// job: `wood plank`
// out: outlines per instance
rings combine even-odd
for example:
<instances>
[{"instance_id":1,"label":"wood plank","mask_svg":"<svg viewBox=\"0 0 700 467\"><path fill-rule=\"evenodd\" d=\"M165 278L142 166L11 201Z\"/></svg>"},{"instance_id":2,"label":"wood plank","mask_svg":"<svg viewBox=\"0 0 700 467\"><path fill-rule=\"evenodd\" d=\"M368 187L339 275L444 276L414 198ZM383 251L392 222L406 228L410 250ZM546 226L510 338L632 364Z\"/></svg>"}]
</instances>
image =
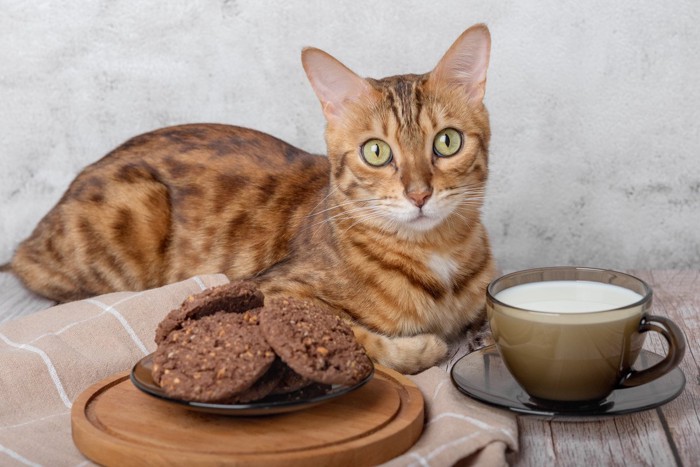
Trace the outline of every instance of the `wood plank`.
<instances>
[{"instance_id":1,"label":"wood plank","mask_svg":"<svg viewBox=\"0 0 700 467\"><path fill-rule=\"evenodd\" d=\"M700 271L661 271L637 270L631 272L649 283L654 290L653 313L669 317L675 321L685 333L688 345L686 356L681 365L687 379L686 389L680 397L659 409L610 419L587 422L561 422L520 416L518 422L520 434L520 452L513 454L510 460L512 464L522 466L561 465L577 465L583 462L588 465L700 465L700 321ZM0 321L11 319L48 307L52 304L28 293L11 274L0 273L0 288L2 295L0 306ZM657 335L651 332L644 347L662 355L665 351L665 342Z\"/></svg>"},{"instance_id":2,"label":"wood plank","mask_svg":"<svg viewBox=\"0 0 700 467\"><path fill-rule=\"evenodd\" d=\"M49 307L54 305L55 302L34 294L23 287L20 281L12 273L4 272L0 272L0 323L21 317Z\"/></svg>"},{"instance_id":3,"label":"wood plank","mask_svg":"<svg viewBox=\"0 0 700 467\"><path fill-rule=\"evenodd\" d=\"M584 459L586 465L642 465L655 466L676 464L673 449L669 444L661 422L656 412L652 410L613 418L574 422L538 419L534 417L518 416L520 452L513 460L515 465L538 467L544 465L558 466L579 465Z\"/></svg>"},{"instance_id":4,"label":"wood plank","mask_svg":"<svg viewBox=\"0 0 700 467\"><path fill-rule=\"evenodd\" d=\"M678 398L658 409L663 425L675 451L677 462L687 466L700 465L700 287L700 271L685 270L659 271L635 271L639 277L648 282L654 291L653 313L669 317L679 326L686 336L687 344L686 355L680 366L686 377L687 381L685 390ZM666 352L666 342L655 333L651 333L644 347L661 354Z\"/></svg>"}]
</instances>

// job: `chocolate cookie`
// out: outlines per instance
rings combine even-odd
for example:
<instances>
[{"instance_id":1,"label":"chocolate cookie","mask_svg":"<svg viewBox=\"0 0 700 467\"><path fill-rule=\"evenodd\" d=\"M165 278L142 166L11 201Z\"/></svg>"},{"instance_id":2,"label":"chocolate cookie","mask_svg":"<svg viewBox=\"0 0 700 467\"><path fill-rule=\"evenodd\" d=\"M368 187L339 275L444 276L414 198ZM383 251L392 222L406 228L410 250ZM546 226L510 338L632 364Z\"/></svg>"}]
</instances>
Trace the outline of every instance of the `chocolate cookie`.
<instances>
[{"instance_id":1,"label":"chocolate cookie","mask_svg":"<svg viewBox=\"0 0 700 467\"><path fill-rule=\"evenodd\" d=\"M208 289L198 294L189 296L179 308L172 310L158 326L156 331L155 340L156 344L163 342L170 332L181 327L182 323L189 319L197 319L222 311L239 313L251 309L263 306L263 294L254 283L246 281L239 281Z\"/></svg>"},{"instance_id":2,"label":"chocolate cookie","mask_svg":"<svg viewBox=\"0 0 700 467\"><path fill-rule=\"evenodd\" d=\"M276 386L271 392L272 395L287 394L296 391L313 383L313 381L298 374L287 365L282 363L284 366L280 380Z\"/></svg>"},{"instance_id":3,"label":"chocolate cookie","mask_svg":"<svg viewBox=\"0 0 700 467\"><path fill-rule=\"evenodd\" d=\"M256 401L261 399L272 393L282 379L285 374L285 368L289 368L277 357L273 364L264 375L260 378L249 388L238 394L234 395L223 403L232 404L241 404Z\"/></svg>"},{"instance_id":4,"label":"chocolate cookie","mask_svg":"<svg viewBox=\"0 0 700 467\"><path fill-rule=\"evenodd\" d=\"M357 383L369 375L372 370L372 363L362 347L357 341L350 327L339 317L309 302L288 298L272 299L260 312L260 326L265 338L282 360L297 373L316 382L328 384L340 384L349 385Z\"/></svg>"},{"instance_id":5,"label":"chocolate cookie","mask_svg":"<svg viewBox=\"0 0 700 467\"><path fill-rule=\"evenodd\" d=\"M154 379L168 396L183 400L205 402L219 402L224 401L250 388L271 366L275 359L275 354L265 340L261 333L257 311L251 310L243 313L232 313L220 312L194 320L188 320L183 323L181 328L170 332L154 353L152 374Z\"/></svg>"}]
</instances>

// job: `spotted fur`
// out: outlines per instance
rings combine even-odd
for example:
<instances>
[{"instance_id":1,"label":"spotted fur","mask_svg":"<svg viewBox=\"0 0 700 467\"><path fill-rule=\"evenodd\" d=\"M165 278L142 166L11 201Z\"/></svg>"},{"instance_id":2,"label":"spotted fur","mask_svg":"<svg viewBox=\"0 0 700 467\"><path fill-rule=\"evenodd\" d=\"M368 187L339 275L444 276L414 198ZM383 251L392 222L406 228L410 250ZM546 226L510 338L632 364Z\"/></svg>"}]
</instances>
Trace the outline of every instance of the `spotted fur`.
<instances>
[{"instance_id":1,"label":"spotted fur","mask_svg":"<svg viewBox=\"0 0 700 467\"><path fill-rule=\"evenodd\" d=\"M375 361L405 372L415 372L436 363L446 355L447 342L483 319L484 289L493 276L494 264L480 215L488 168L489 122L482 101L489 44L488 30L480 24L464 32L431 73L364 80L316 48L303 51L303 63L329 123L326 131L327 157L311 155L264 133L227 125L193 124L161 129L133 138L81 172L58 203L17 250L10 266L30 290L62 302L118 290L142 290L200 274L224 272L230 279L253 278L268 297L287 295L319 301L352 321L357 336ZM363 161L359 147L370 138L380 138L391 146L394 158L386 166L372 167ZM464 134L460 152L448 158L437 157L432 148L436 133L449 126Z\"/></svg>"}]
</instances>

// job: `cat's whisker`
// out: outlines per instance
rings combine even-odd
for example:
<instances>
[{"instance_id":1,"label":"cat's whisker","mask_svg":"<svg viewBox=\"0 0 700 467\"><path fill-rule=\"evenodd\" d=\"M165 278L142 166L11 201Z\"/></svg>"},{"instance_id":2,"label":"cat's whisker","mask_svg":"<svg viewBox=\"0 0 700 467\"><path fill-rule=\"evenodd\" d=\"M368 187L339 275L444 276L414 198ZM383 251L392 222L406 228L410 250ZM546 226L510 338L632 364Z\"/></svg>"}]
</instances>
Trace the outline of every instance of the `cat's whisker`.
<instances>
[{"instance_id":1,"label":"cat's whisker","mask_svg":"<svg viewBox=\"0 0 700 467\"><path fill-rule=\"evenodd\" d=\"M466 200L484 201L486 199L482 196L478 196L460 195L456 195L452 196L448 196L443 199L450 199L454 200L456 198L459 200L463 199Z\"/></svg>"},{"instance_id":2,"label":"cat's whisker","mask_svg":"<svg viewBox=\"0 0 700 467\"><path fill-rule=\"evenodd\" d=\"M335 185L330 188L326 196L322 199L312 208L307 216L308 217L312 215L313 215L314 211L326 201L335 191L339 189L339 185Z\"/></svg>"},{"instance_id":3,"label":"cat's whisker","mask_svg":"<svg viewBox=\"0 0 700 467\"><path fill-rule=\"evenodd\" d=\"M353 218L361 221L369 217L382 217L382 211L374 207L369 207L364 213L361 211L358 212L346 217L348 219Z\"/></svg>"},{"instance_id":4,"label":"cat's whisker","mask_svg":"<svg viewBox=\"0 0 700 467\"><path fill-rule=\"evenodd\" d=\"M451 192L480 192L484 193L485 189L484 187L476 187L472 185L468 184L464 184L466 185L458 185L450 188L444 191Z\"/></svg>"},{"instance_id":5,"label":"cat's whisker","mask_svg":"<svg viewBox=\"0 0 700 467\"><path fill-rule=\"evenodd\" d=\"M481 207L483 204L483 200L477 200L465 199L457 203L457 206L468 206Z\"/></svg>"},{"instance_id":6,"label":"cat's whisker","mask_svg":"<svg viewBox=\"0 0 700 467\"><path fill-rule=\"evenodd\" d=\"M449 188L453 190L460 189L468 189L479 190L483 190L483 188L481 187L476 187L472 184L466 183L468 184L459 185Z\"/></svg>"},{"instance_id":7,"label":"cat's whisker","mask_svg":"<svg viewBox=\"0 0 700 467\"><path fill-rule=\"evenodd\" d=\"M315 216L334 209L337 209L344 206L348 205L357 204L362 202L371 201L371 199L367 199L369 200L348 200L344 202L334 205L320 211L318 211L312 214L311 212L308 216L308 217Z\"/></svg>"},{"instance_id":8,"label":"cat's whisker","mask_svg":"<svg viewBox=\"0 0 700 467\"><path fill-rule=\"evenodd\" d=\"M465 199L458 200L457 204L459 205L466 204L478 205L483 204L484 199L464 198Z\"/></svg>"},{"instance_id":9,"label":"cat's whisker","mask_svg":"<svg viewBox=\"0 0 700 467\"><path fill-rule=\"evenodd\" d=\"M379 212L375 212L364 215L366 216L356 218L355 222L354 222L347 228L341 233L345 233L353 227L360 223L363 223L367 221L372 219L381 218L382 214ZM382 228L382 226L379 227Z\"/></svg>"},{"instance_id":10,"label":"cat's whisker","mask_svg":"<svg viewBox=\"0 0 700 467\"><path fill-rule=\"evenodd\" d=\"M344 216L349 218L354 217L354 214L373 208L372 206L361 206L343 210L343 212L333 215L311 225L313 226L329 222L330 221L343 219Z\"/></svg>"},{"instance_id":11,"label":"cat's whisker","mask_svg":"<svg viewBox=\"0 0 700 467\"><path fill-rule=\"evenodd\" d=\"M448 218L447 216L446 222L451 230L454 230L454 218L453 216L449 216ZM457 215L459 215L459 213L454 213Z\"/></svg>"},{"instance_id":12,"label":"cat's whisker","mask_svg":"<svg viewBox=\"0 0 700 467\"><path fill-rule=\"evenodd\" d=\"M373 205L368 205L345 210L343 213L341 213L330 217L326 220L331 220L336 222L349 219L353 219L356 221L361 221L368 218L375 217L381 217L384 211L380 207Z\"/></svg>"},{"instance_id":13,"label":"cat's whisker","mask_svg":"<svg viewBox=\"0 0 700 467\"><path fill-rule=\"evenodd\" d=\"M458 196L483 199L485 195L484 191L469 191L463 190L461 191L448 192L444 197L446 198Z\"/></svg>"},{"instance_id":14,"label":"cat's whisker","mask_svg":"<svg viewBox=\"0 0 700 467\"><path fill-rule=\"evenodd\" d=\"M459 217L466 223L469 225L470 224L469 219L468 219L461 213L457 211L455 211L455 215Z\"/></svg>"},{"instance_id":15,"label":"cat's whisker","mask_svg":"<svg viewBox=\"0 0 700 467\"><path fill-rule=\"evenodd\" d=\"M351 200L329 207L325 209L312 214L311 212L306 216L309 217L316 216L328 211L335 209L338 209L344 206L352 204L356 204L364 202L368 202L377 201L381 198L366 198L368 199Z\"/></svg>"},{"instance_id":16,"label":"cat's whisker","mask_svg":"<svg viewBox=\"0 0 700 467\"><path fill-rule=\"evenodd\" d=\"M467 198L462 198L455 200L452 201L457 203L456 204L456 205L469 204L478 205L482 205L486 199L482 198L475 198L465 197Z\"/></svg>"},{"instance_id":17,"label":"cat's whisker","mask_svg":"<svg viewBox=\"0 0 700 467\"><path fill-rule=\"evenodd\" d=\"M357 219L362 219L365 217L377 215L376 216L381 217L381 211L375 206L370 205L368 206L360 206L345 210L342 212L324 219L309 226L309 228L317 227L313 234L315 236L323 225L328 223L341 221L349 219L356 219L356 222L351 225L346 231L357 223ZM363 215L363 211L370 211Z\"/></svg>"}]
</instances>

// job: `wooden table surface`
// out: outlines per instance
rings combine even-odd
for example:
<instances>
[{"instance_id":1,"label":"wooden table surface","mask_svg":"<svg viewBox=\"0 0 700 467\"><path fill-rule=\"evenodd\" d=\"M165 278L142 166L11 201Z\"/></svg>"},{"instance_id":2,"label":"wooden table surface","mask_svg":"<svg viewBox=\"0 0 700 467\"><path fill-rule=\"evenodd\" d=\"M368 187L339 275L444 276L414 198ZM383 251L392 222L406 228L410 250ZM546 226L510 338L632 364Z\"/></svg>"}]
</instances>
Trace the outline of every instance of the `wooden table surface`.
<instances>
[{"instance_id":1,"label":"wooden table surface","mask_svg":"<svg viewBox=\"0 0 700 467\"><path fill-rule=\"evenodd\" d=\"M654 289L653 313L672 318L685 333L687 344L686 354L681 366L687 380L684 392L673 401L657 409L616 417L583 422L569 422L541 419L528 416L518 416L519 439L520 447L519 452L510 454L508 460L512 466L576 466L581 465L593 467L614 465L685 466L700 466L700 271L679 271L639 270L629 272L645 280ZM24 314L48 306L27 293L10 274L0 272L0 284L3 290L14 290L5 303L7 310L0 309L0 321L20 317L12 314L12 310L21 310ZM644 347L659 354L665 353L665 344L658 334L650 332Z\"/></svg>"},{"instance_id":2,"label":"wooden table surface","mask_svg":"<svg viewBox=\"0 0 700 467\"><path fill-rule=\"evenodd\" d=\"M685 334L687 342L686 354L680 366L686 376L686 387L682 394L671 402L656 409L615 417L582 422L570 422L540 419L529 416L518 416L520 451L509 456L509 462L516 466L570 466L579 465L592 466L624 465L675 466L700 466L700 271L684 271L634 270L629 272L646 281L654 291L652 313L672 318ZM656 333L649 333L644 348L660 354L665 354L665 341Z\"/></svg>"}]
</instances>

